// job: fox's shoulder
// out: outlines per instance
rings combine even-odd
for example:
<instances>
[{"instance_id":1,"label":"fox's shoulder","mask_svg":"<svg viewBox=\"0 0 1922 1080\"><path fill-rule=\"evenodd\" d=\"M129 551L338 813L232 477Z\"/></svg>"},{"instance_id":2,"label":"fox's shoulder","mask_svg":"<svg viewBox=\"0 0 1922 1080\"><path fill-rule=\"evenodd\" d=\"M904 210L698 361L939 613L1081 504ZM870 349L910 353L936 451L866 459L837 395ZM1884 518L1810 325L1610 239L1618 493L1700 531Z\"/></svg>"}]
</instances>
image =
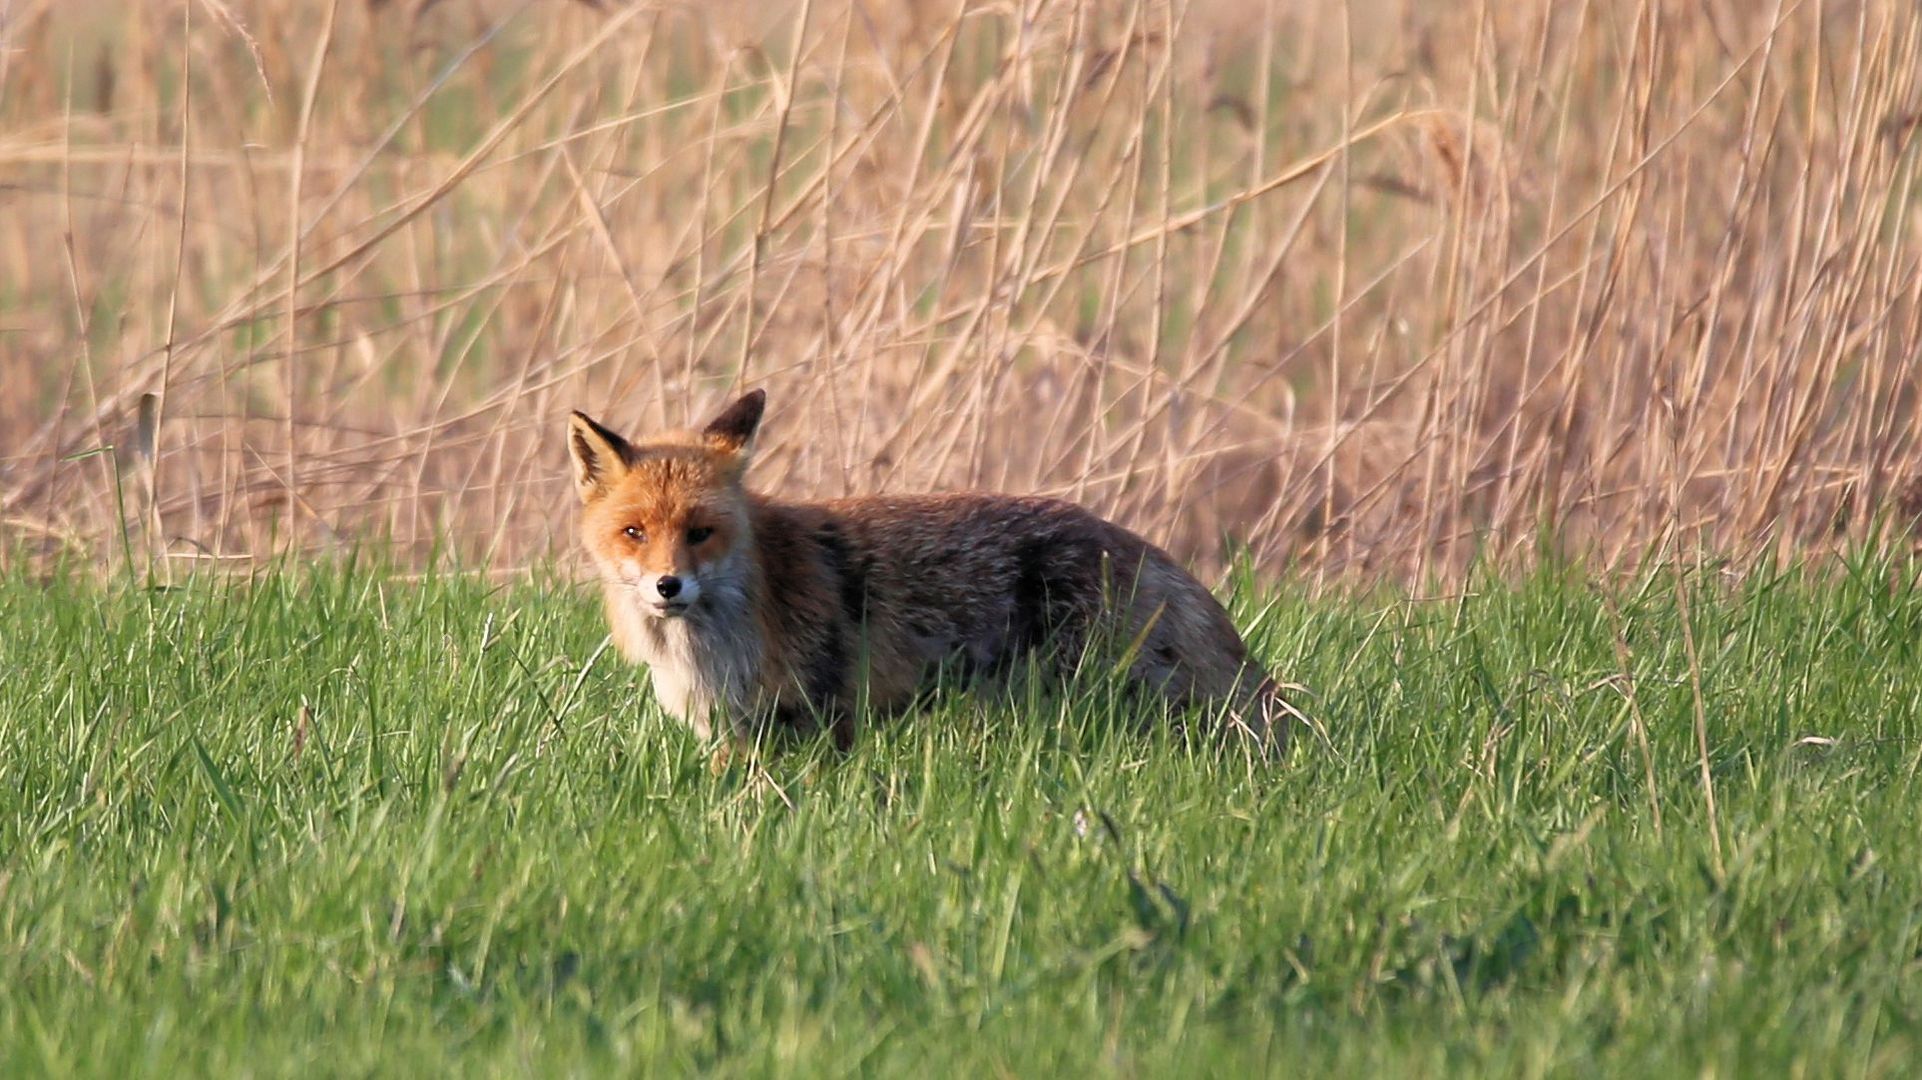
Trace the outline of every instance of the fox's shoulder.
<instances>
[{"instance_id":1,"label":"fox's shoulder","mask_svg":"<svg viewBox=\"0 0 1922 1080\"><path fill-rule=\"evenodd\" d=\"M894 524L933 523L958 526L1045 530L1081 524L1104 523L1104 519L1076 503L1057 498L970 490L921 494L883 494L847 497L814 504L823 512L836 518L883 527Z\"/></svg>"},{"instance_id":2,"label":"fox's shoulder","mask_svg":"<svg viewBox=\"0 0 1922 1080\"><path fill-rule=\"evenodd\" d=\"M1056 498L973 491L926 494L868 495L813 502L758 501L755 513L756 535L774 538L785 555L802 556L809 548L833 560L853 555L882 560L901 558L942 562L954 568L979 567L983 559L998 561L1041 557L1052 550L1103 551L1118 556L1165 558L1165 554L1145 539L1075 503Z\"/></svg>"},{"instance_id":3,"label":"fox's shoulder","mask_svg":"<svg viewBox=\"0 0 1922 1080\"><path fill-rule=\"evenodd\" d=\"M923 494L876 494L807 502L788 502L767 498L757 499L756 521L788 529L838 529L864 535L917 534L962 530L979 532L985 536L1014 535L1038 536L1079 531L1100 532L1119 528L1087 509L1069 501L1043 496L1013 495L981 491L958 491Z\"/></svg>"}]
</instances>

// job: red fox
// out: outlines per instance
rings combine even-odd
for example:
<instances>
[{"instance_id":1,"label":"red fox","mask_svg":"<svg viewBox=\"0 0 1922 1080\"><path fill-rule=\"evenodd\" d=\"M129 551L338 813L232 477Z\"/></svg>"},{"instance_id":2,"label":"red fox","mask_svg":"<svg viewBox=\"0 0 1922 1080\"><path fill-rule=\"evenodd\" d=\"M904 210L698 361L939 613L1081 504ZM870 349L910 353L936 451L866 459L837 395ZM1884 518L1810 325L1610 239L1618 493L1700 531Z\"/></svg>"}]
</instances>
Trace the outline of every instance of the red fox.
<instances>
[{"instance_id":1,"label":"red fox","mask_svg":"<svg viewBox=\"0 0 1922 1080\"><path fill-rule=\"evenodd\" d=\"M572 414L569 445L582 512L582 541L601 577L613 641L627 658L648 667L659 703L707 740L719 731L738 747L768 733L828 731L839 748L852 745L860 700L872 711L895 711L915 700L945 670L967 677L1002 671L1030 655L1063 674L1099 641L1116 643L1131 678L1183 709L1205 708L1270 751L1284 750L1297 713L1282 699L1281 687L1254 663L1225 611L1208 590L1156 546L1074 504L1053 499L980 493L864 497L793 504L754 494L743 485L753 439L766 406L763 390L743 395L701 429L630 442L578 411Z\"/></svg>"}]
</instances>

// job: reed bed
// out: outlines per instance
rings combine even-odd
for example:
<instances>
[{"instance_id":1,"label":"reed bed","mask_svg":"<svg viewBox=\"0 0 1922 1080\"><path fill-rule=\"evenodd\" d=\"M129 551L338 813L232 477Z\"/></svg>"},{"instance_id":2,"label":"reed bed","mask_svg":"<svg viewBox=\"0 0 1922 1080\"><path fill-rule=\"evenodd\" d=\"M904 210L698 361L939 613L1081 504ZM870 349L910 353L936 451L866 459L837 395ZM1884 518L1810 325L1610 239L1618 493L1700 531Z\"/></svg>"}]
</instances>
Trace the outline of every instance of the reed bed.
<instances>
[{"instance_id":1,"label":"reed bed","mask_svg":"<svg viewBox=\"0 0 1922 1080\"><path fill-rule=\"evenodd\" d=\"M794 4L437 0L197 0L163 3L0 1L0 561L72 556L180 569L378 547L405 565L440 555L508 571L570 549L562 424L571 407L632 430L692 421L747 384L771 391L757 484L792 495L980 486L1072 496L1209 568L1245 555L1262 575L1450 581L1470 566L1571 558L1612 569L1684 553L1751 565L1864 544L1913 545L1922 506L1922 231L1915 214L1922 12L1908 2L1248 0L798 0Z\"/></svg>"}]
</instances>

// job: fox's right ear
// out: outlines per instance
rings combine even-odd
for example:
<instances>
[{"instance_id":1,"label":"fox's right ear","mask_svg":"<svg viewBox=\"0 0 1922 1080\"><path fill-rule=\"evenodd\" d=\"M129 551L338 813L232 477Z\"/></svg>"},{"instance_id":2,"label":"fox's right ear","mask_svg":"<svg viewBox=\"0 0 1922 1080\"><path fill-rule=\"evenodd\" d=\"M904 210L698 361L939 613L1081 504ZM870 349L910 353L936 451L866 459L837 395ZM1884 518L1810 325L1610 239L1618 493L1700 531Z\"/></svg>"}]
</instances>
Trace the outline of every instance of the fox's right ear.
<instances>
[{"instance_id":1,"label":"fox's right ear","mask_svg":"<svg viewBox=\"0 0 1922 1080\"><path fill-rule=\"evenodd\" d=\"M702 434L711 445L730 454L741 455L751 443L765 409L766 395L764 390L758 388L743 395L708 423L702 430Z\"/></svg>"},{"instance_id":2,"label":"fox's right ear","mask_svg":"<svg viewBox=\"0 0 1922 1080\"><path fill-rule=\"evenodd\" d=\"M627 471L631 455L629 444L621 437L581 412L575 410L570 417L569 445L577 491L584 504L603 494L610 485Z\"/></svg>"}]
</instances>

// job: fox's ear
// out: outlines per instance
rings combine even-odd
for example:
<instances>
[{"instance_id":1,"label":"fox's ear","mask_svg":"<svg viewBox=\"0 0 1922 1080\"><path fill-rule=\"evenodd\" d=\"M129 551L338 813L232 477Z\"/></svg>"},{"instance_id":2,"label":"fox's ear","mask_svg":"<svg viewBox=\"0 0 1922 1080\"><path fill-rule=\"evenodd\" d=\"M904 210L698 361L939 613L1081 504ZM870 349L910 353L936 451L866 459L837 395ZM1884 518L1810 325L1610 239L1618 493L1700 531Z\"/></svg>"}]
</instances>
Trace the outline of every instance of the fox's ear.
<instances>
[{"instance_id":1,"label":"fox's ear","mask_svg":"<svg viewBox=\"0 0 1922 1080\"><path fill-rule=\"evenodd\" d=\"M606 488L626 472L631 456L631 450L626 440L579 411L574 411L570 419L569 445L577 491L584 504L606 492Z\"/></svg>"},{"instance_id":2,"label":"fox's ear","mask_svg":"<svg viewBox=\"0 0 1922 1080\"><path fill-rule=\"evenodd\" d=\"M708 423L702 430L703 437L717 448L730 453L741 453L750 445L764 411L766 398L764 390L756 389L742 396Z\"/></svg>"}]
</instances>

